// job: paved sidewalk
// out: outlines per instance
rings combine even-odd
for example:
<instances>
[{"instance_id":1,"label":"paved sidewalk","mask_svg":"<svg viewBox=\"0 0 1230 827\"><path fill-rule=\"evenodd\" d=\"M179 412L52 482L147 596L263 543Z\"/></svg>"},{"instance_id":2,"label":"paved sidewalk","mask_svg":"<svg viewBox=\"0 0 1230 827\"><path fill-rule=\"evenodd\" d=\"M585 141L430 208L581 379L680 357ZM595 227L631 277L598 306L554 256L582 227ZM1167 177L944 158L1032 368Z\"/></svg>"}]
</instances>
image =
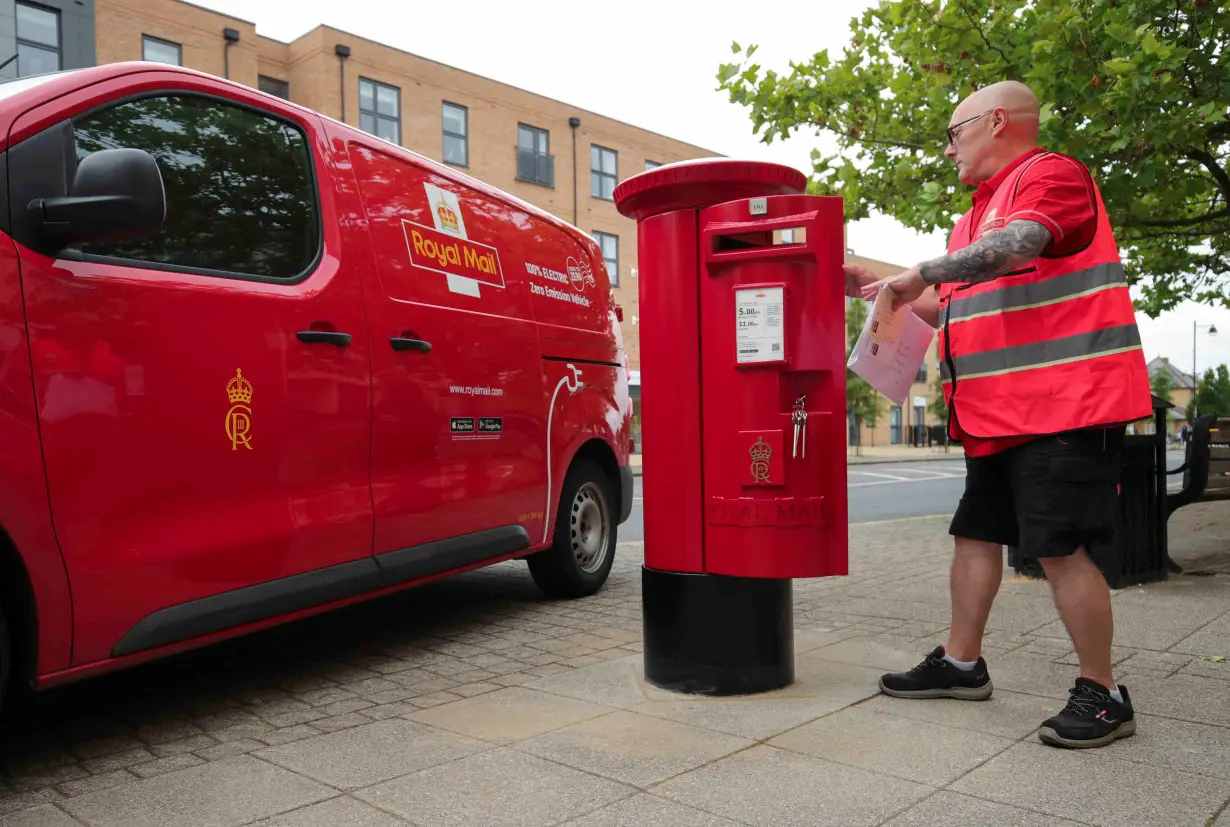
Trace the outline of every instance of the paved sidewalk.
<instances>
[{"instance_id":1,"label":"paved sidewalk","mask_svg":"<svg viewBox=\"0 0 1230 827\"><path fill-rule=\"evenodd\" d=\"M607 589L581 602L547 602L538 596L522 564L508 564L44 696L0 741L0 825L165 827L351 825L671 825L770 825L923 827L1230 826L1230 662L1230 581L1229 575L1189 576L1117 593L1116 668L1138 703L1139 734L1102 750L1074 752L1045 748L1036 739L1037 724L1060 707L1074 675L1074 656L1044 583L1016 580L1008 569L985 647L997 692L986 703L894 700L876 693L880 672L915 664L945 634L949 545L943 518L851 526L851 576L796 584L797 683L782 691L749 699L711 700L671 695L644 684L640 676L639 545L623 545ZM1171 526L1211 568L1230 555L1230 533L1205 544L1201 533L1227 523L1209 505L1179 512Z\"/></svg>"}]
</instances>

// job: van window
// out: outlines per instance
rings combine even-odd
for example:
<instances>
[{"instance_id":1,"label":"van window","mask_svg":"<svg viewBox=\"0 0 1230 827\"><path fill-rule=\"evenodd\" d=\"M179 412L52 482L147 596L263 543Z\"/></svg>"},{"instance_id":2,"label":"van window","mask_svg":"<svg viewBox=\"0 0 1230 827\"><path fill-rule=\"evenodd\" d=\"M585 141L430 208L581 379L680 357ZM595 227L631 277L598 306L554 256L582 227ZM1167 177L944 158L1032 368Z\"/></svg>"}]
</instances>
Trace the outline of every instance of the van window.
<instances>
[{"instance_id":1,"label":"van window","mask_svg":"<svg viewBox=\"0 0 1230 827\"><path fill-rule=\"evenodd\" d=\"M74 123L78 159L107 148L133 147L150 152L159 163L167 198L166 228L157 236L102 245L83 245L83 253L171 267L289 280L303 276L316 260L321 242L321 228L307 136L290 123L241 107L193 95L169 95L132 100L82 117Z\"/></svg>"}]
</instances>

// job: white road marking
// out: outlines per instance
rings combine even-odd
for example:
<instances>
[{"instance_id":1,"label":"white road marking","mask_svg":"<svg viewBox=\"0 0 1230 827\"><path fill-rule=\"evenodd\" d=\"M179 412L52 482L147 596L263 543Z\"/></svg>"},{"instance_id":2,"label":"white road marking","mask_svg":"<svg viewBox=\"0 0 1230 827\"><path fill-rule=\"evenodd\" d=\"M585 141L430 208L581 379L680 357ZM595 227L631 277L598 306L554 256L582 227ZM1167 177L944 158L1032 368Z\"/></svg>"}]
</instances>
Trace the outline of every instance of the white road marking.
<instances>
[{"instance_id":1,"label":"white road marking","mask_svg":"<svg viewBox=\"0 0 1230 827\"><path fill-rule=\"evenodd\" d=\"M890 474L862 471L855 472L856 473L867 476L884 478L884 479L896 481L907 481L913 478L908 477L904 477Z\"/></svg>"},{"instance_id":2,"label":"white road marking","mask_svg":"<svg viewBox=\"0 0 1230 827\"><path fill-rule=\"evenodd\" d=\"M847 488L909 483L930 482L945 478L956 479L960 478L964 475L954 474L950 474L943 477L879 480L868 482L848 483Z\"/></svg>"}]
</instances>

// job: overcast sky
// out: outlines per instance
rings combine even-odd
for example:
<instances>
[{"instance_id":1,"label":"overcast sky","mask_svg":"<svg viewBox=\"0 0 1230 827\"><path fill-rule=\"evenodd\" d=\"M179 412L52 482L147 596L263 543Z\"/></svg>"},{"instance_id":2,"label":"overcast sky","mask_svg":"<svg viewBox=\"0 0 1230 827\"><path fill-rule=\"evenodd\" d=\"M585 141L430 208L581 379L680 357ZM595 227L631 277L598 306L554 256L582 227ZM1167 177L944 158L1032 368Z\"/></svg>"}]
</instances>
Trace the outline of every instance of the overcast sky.
<instances>
[{"instance_id":1,"label":"overcast sky","mask_svg":"<svg viewBox=\"0 0 1230 827\"><path fill-rule=\"evenodd\" d=\"M871 4L865 0L779 0L757 3L712 0L700 5L666 1L576 2L572 0L537 0L533 3L481 0L424 3L369 0L195 0L199 5L254 22L261 34L288 42L322 23L734 157L775 160L809 172L811 148L832 149L830 139L805 133L785 144L763 145L753 133L746 112L715 90L717 66L732 57L730 42L758 43L757 62L785 72L791 59L802 61L823 48L838 53L849 37L849 20ZM1189 304L1156 320L1138 315L1147 359L1166 355L1183 370L1192 370L1192 323L1217 325L1219 336L1199 331L1197 370L1230 361L1230 311ZM849 225L847 243L858 254L907 266L944 252L944 234L922 236L883 216Z\"/></svg>"}]
</instances>

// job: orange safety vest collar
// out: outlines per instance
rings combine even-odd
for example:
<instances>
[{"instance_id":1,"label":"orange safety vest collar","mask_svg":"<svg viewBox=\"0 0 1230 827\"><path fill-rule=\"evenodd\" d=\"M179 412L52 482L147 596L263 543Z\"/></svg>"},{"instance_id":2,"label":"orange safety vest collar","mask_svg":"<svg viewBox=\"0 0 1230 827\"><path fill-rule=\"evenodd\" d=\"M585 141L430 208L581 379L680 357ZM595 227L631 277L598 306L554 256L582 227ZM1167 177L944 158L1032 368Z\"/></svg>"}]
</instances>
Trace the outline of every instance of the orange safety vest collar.
<instances>
[{"instance_id":1,"label":"orange safety vest collar","mask_svg":"<svg viewBox=\"0 0 1230 827\"><path fill-rule=\"evenodd\" d=\"M1082 428L1127 424L1153 415L1151 389L1132 303L1118 251L1099 190L1094 186L1097 228L1092 242L1083 250L1059 257L1040 256L1026 267L990 281L976 284L943 283L940 287L940 329L938 335L941 379L949 412L949 437L959 442L964 435L983 439L1038 436ZM1048 153L1040 153L1009 174L989 199L985 216L1012 216L1013 196L1025 171ZM1003 226L1001 221L986 221L979 229L971 226L972 210L961 217L951 235L947 251L955 252Z\"/></svg>"}]
</instances>

